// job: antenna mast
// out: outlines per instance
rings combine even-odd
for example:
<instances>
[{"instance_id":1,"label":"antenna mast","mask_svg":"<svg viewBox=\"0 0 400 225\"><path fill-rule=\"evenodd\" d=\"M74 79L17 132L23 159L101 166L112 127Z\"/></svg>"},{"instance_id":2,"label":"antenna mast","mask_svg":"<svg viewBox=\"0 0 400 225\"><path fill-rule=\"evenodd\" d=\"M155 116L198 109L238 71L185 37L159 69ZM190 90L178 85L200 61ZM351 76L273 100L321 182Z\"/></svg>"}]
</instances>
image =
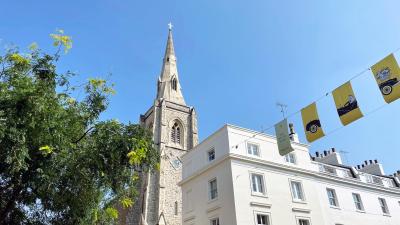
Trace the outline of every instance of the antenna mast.
<instances>
[{"instance_id":1,"label":"antenna mast","mask_svg":"<svg viewBox=\"0 0 400 225\"><path fill-rule=\"evenodd\" d=\"M281 114L282 112L283 118L287 118L286 117L285 113L286 114L287 105L279 102L278 103L277 101L276 106L280 107L281 111L280 110Z\"/></svg>"}]
</instances>

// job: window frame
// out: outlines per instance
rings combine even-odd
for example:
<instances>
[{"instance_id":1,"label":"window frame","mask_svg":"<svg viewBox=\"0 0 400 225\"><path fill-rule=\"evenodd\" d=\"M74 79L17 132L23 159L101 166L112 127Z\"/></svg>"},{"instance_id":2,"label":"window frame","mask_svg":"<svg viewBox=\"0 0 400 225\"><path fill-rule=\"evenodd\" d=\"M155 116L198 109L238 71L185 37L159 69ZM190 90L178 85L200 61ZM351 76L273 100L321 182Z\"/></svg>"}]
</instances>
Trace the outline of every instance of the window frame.
<instances>
[{"instance_id":1,"label":"window frame","mask_svg":"<svg viewBox=\"0 0 400 225\"><path fill-rule=\"evenodd\" d=\"M210 148L207 152L207 161L210 162L214 161L216 157L216 152L214 147ZM213 157L214 158L210 159L210 153L213 152Z\"/></svg>"},{"instance_id":2,"label":"window frame","mask_svg":"<svg viewBox=\"0 0 400 225\"><path fill-rule=\"evenodd\" d=\"M267 212L259 211L253 211L254 217L254 224L257 225L261 225L259 224L258 223L258 215L265 216L267 217L267 225L271 225L271 213Z\"/></svg>"},{"instance_id":3,"label":"window frame","mask_svg":"<svg viewBox=\"0 0 400 225\"><path fill-rule=\"evenodd\" d=\"M254 172L250 171L249 173L250 183L251 194L253 195L260 196L266 196L267 194L266 182L265 175L262 173ZM257 176L261 177L261 183L260 183L262 186L262 192L256 191L254 189L253 176Z\"/></svg>"},{"instance_id":4,"label":"window frame","mask_svg":"<svg viewBox=\"0 0 400 225\"><path fill-rule=\"evenodd\" d=\"M216 177L213 178L208 181L208 193L209 201L214 201L218 199L218 182ZM215 180L215 192L216 194L214 198L212 198L213 195L211 183L214 182Z\"/></svg>"},{"instance_id":5,"label":"window frame","mask_svg":"<svg viewBox=\"0 0 400 225\"><path fill-rule=\"evenodd\" d=\"M247 155L258 157L261 157L261 154L260 145L256 143L252 142L247 142L246 145L246 151ZM254 152L253 148L251 154L249 151L249 147L251 146L256 146L257 148L257 153L259 154L253 154Z\"/></svg>"},{"instance_id":6,"label":"window frame","mask_svg":"<svg viewBox=\"0 0 400 225\"><path fill-rule=\"evenodd\" d=\"M292 164L297 165L297 157L295 153L293 152L291 152L289 153L285 155L284 154L284 159L286 163L288 163ZM291 158L293 158L293 162L290 161L291 157L290 159L290 156L294 156Z\"/></svg>"},{"instance_id":7,"label":"window frame","mask_svg":"<svg viewBox=\"0 0 400 225\"><path fill-rule=\"evenodd\" d=\"M304 220L308 221L308 225L312 225L311 220L311 218L309 217L300 217L296 216L296 223L297 225L301 225L300 222L300 220Z\"/></svg>"},{"instance_id":8,"label":"window frame","mask_svg":"<svg viewBox=\"0 0 400 225\"><path fill-rule=\"evenodd\" d=\"M179 215L179 205L178 201L175 201L174 204L174 215L177 216Z\"/></svg>"},{"instance_id":9,"label":"window frame","mask_svg":"<svg viewBox=\"0 0 400 225\"><path fill-rule=\"evenodd\" d=\"M170 128L170 142L175 145L178 145L183 146L183 138L184 138L182 134L184 133L183 131L183 127L181 122L177 120L173 120L172 126Z\"/></svg>"},{"instance_id":10,"label":"window frame","mask_svg":"<svg viewBox=\"0 0 400 225\"><path fill-rule=\"evenodd\" d=\"M188 213L193 211L194 209L194 205L192 199L193 198L192 195L193 192L192 189L189 189L185 191L186 199L185 197L186 203L186 205L185 210L182 206L182 210L184 213Z\"/></svg>"},{"instance_id":11,"label":"window frame","mask_svg":"<svg viewBox=\"0 0 400 225\"><path fill-rule=\"evenodd\" d=\"M338 197L336 193L336 190L332 188L326 188L327 195L328 199L328 202L330 207L339 208L340 206L338 199ZM331 198L329 194L330 190L333 194L333 197L334 205L331 204Z\"/></svg>"},{"instance_id":12,"label":"window frame","mask_svg":"<svg viewBox=\"0 0 400 225\"><path fill-rule=\"evenodd\" d=\"M292 201L294 202L301 203L305 203L306 201L306 197L303 184L302 181L298 180L289 179L289 186L292 196ZM295 198L295 196L292 184L294 183L298 183L300 188L301 194L302 199Z\"/></svg>"},{"instance_id":13,"label":"window frame","mask_svg":"<svg viewBox=\"0 0 400 225\"><path fill-rule=\"evenodd\" d=\"M353 202L357 211L364 212L365 212L365 208L360 194L359 193L355 193L353 192L352 194ZM359 199L358 201L360 202L356 202L356 199L353 197L357 196ZM361 208L362 209L359 209L357 204L360 204Z\"/></svg>"},{"instance_id":14,"label":"window frame","mask_svg":"<svg viewBox=\"0 0 400 225\"><path fill-rule=\"evenodd\" d=\"M219 217L214 217L209 219L210 223L210 225L214 225L213 222L216 221L217 221L217 224L215 225L220 225Z\"/></svg>"},{"instance_id":15,"label":"window frame","mask_svg":"<svg viewBox=\"0 0 400 225\"><path fill-rule=\"evenodd\" d=\"M384 215L390 215L390 211L388 206L387 203L386 199L381 197L378 197L378 201L382 212ZM383 202L383 206L382 204Z\"/></svg>"},{"instance_id":16,"label":"window frame","mask_svg":"<svg viewBox=\"0 0 400 225\"><path fill-rule=\"evenodd\" d=\"M178 84L176 77L173 77L171 81L171 89L175 91L177 91L177 85L178 87L177 82Z\"/></svg>"}]
</instances>

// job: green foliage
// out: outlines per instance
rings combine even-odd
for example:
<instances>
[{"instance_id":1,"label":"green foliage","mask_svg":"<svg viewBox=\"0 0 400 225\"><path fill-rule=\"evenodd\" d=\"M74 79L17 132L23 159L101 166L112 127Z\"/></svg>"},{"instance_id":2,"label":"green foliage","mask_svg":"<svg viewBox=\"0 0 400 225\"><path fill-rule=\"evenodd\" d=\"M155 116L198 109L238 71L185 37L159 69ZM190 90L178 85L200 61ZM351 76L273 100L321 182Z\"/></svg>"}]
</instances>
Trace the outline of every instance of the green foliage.
<instances>
[{"instance_id":1,"label":"green foliage","mask_svg":"<svg viewBox=\"0 0 400 225\"><path fill-rule=\"evenodd\" d=\"M44 152L42 153L46 155L52 153L53 149L53 148L47 145L46 146L40 147L39 150L40 151Z\"/></svg>"},{"instance_id":2,"label":"green foliage","mask_svg":"<svg viewBox=\"0 0 400 225\"><path fill-rule=\"evenodd\" d=\"M133 206L133 202L131 198L127 197L125 197L120 200L120 201L123 207L125 208L129 208Z\"/></svg>"},{"instance_id":3,"label":"green foliage","mask_svg":"<svg viewBox=\"0 0 400 225\"><path fill-rule=\"evenodd\" d=\"M119 215L118 211L114 208L110 207L108 208L106 208L106 213L109 218L113 219L117 219Z\"/></svg>"},{"instance_id":4,"label":"green foliage","mask_svg":"<svg viewBox=\"0 0 400 225\"><path fill-rule=\"evenodd\" d=\"M85 85L76 86L70 85L69 78L74 75L70 72L58 73L55 66L59 58L58 52L52 56L42 52L36 44L30 46L29 54L22 54L12 49L0 58L0 224L116 224L119 212L114 207L121 206L126 209L132 206L137 195L135 187L139 179L138 172L158 167L159 153L154 149L150 133L137 124L124 124L114 120L100 121L99 117L107 108L110 96L115 93L113 86L103 79L89 79ZM72 45L71 39L60 31L58 34L52 35L55 46L62 46L68 51ZM77 92L81 93L79 99L75 98Z\"/></svg>"},{"instance_id":5,"label":"green foliage","mask_svg":"<svg viewBox=\"0 0 400 225\"><path fill-rule=\"evenodd\" d=\"M53 46L60 47L64 47L64 52L67 53L72 47L72 39L70 36L64 35L64 31L60 29L58 31L57 29L57 34L50 34L53 40Z\"/></svg>"}]
</instances>

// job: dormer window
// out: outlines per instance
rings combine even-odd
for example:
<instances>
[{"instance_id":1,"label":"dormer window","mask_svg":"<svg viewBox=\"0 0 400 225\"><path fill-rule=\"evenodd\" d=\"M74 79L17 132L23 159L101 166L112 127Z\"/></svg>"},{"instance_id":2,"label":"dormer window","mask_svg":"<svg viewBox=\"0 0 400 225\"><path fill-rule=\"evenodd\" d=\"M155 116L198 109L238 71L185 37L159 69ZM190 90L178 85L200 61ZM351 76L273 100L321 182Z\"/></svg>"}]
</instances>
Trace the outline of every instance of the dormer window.
<instances>
[{"instance_id":1,"label":"dormer window","mask_svg":"<svg viewBox=\"0 0 400 225\"><path fill-rule=\"evenodd\" d=\"M181 129L178 123L176 121L171 129L171 141L172 143L181 144Z\"/></svg>"},{"instance_id":2,"label":"dormer window","mask_svg":"<svg viewBox=\"0 0 400 225\"><path fill-rule=\"evenodd\" d=\"M172 81L171 85L173 90L175 90L176 92L177 88L177 82L176 78L173 78Z\"/></svg>"}]
</instances>

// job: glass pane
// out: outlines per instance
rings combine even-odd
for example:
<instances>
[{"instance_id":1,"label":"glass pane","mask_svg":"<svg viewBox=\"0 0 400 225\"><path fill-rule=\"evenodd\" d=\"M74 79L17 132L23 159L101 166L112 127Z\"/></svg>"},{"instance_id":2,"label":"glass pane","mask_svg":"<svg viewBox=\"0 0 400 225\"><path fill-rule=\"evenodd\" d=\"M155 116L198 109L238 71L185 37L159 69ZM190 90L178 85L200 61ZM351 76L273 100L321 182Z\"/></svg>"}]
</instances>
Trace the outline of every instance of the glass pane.
<instances>
[{"instance_id":1,"label":"glass pane","mask_svg":"<svg viewBox=\"0 0 400 225\"><path fill-rule=\"evenodd\" d=\"M303 199L301 187L301 184L297 182L293 182L294 188L296 194L296 198L301 200Z\"/></svg>"},{"instance_id":2,"label":"glass pane","mask_svg":"<svg viewBox=\"0 0 400 225\"><path fill-rule=\"evenodd\" d=\"M299 225L309 225L309 220L303 219L299 219Z\"/></svg>"},{"instance_id":3,"label":"glass pane","mask_svg":"<svg viewBox=\"0 0 400 225\"><path fill-rule=\"evenodd\" d=\"M257 187L256 184L257 186L256 179L256 178L254 174L252 176L252 188L254 192L257 192Z\"/></svg>"},{"instance_id":4,"label":"glass pane","mask_svg":"<svg viewBox=\"0 0 400 225\"><path fill-rule=\"evenodd\" d=\"M258 175L257 174L258 180L257 178L258 182L258 191L262 193L264 192L263 188L264 190L263 185L262 176Z\"/></svg>"},{"instance_id":5,"label":"glass pane","mask_svg":"<svg viewBox=\"0 0 400 225\"><path fill-rule=\"evenodd\" d=\"M290 161L291 163L295 163L295 155L293 154L289 154L290 156Z\"/></svg>"},{"instance_id":6,"label":"glass pane","mask_svg":"<svg viewBox=\"0 0 400 225\"><path fill-rule=\"evenodd\" d=\"M303 199L301 188L301 184L297 182L292 182L292 187L293 195L294 199L301 200Z\"/></svg>"},{"instance_id":7,"label":"glass pane","mask_svg":"<svg viewBox=\"0 0 400 225\"><path fill-rule=\"evenodd\" d=\"M269 216L265 215L258 214L257 217L257 225L268 225L268 217Z\"/></svg>"}]
</instances>

